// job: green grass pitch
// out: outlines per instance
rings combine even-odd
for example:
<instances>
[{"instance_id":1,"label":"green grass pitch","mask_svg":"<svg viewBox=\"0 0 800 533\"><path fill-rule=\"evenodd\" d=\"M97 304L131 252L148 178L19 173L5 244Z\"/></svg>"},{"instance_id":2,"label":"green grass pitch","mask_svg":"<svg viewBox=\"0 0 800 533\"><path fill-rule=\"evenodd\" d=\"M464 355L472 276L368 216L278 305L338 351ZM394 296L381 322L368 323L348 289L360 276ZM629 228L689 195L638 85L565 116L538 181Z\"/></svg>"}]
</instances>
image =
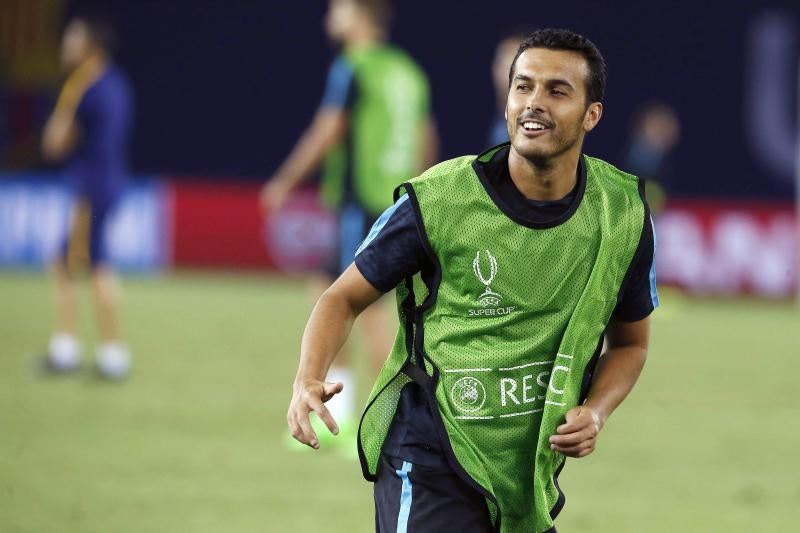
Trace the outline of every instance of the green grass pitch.
<instances>
[{"instance_id":1,"label":"green grass pitch","mask_svg":"<svg viewBox=\"0 0 800 533\"><path fill-rule=\"evenodd\" d=\"M0 532L329 532L365 532L373 530L371 486L362 480L357 463L330 452L288 453L282 444L286 409L301 331L311 303L303 281L263 275L182 274L125 280L124 328L136 357L133 378L120 385L97 383L87 372L70 378L44 379L33 373L33 356L45 346L51 323L49 286L43 276L6 272L0 276ZM592 457L569 461L560 479L568 501L557 525L565 532L718 532L793 531L800 520L800 403L798 399L800 368L800 318L793 303L740 299L694 300L667 292L653 321L651 351L644 373L632 395L610 420ZM88 294L82 294L82 329L90 356L94 337ZM369 386L365 382L360 393L363 400Z\"/></svg>"}]
</instances>

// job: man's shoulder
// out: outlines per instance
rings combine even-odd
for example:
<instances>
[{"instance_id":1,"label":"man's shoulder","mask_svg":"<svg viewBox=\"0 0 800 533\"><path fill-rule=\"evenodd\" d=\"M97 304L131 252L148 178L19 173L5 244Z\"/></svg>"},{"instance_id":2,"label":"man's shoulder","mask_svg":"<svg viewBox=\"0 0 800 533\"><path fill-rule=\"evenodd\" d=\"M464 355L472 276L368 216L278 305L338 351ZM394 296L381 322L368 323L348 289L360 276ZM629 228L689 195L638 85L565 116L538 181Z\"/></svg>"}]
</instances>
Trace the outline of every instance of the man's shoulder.
<instances>
[{"instance_id":1,"label":"man's shoulder","mask_svg":"<svg viewBox=\"0 0 800 533\"><path fill-rule=\"evenodd\" d=\"M357 72L373 72L382 76L387 70L396 74L400 73L410 79L415 79L423 83L427 83L427 77L423 69L411 55L403 49L391 44L383 44L369 48L355 51L344 52Z\"/></svg>"},{"instance_id":2,"label":"man's shoulder","mask_svg":"<svg viewBox=\"0 0 800 533\"><path fill-rule=\"evenodd\" d=\"M92 86L88 92L87 97L98 98L98 101L104 102L111 100L116 105L122 105L132 97L132 87L129 79L123 71L113 64Z\"/></svg>"},{"instance_id":3,"label":"man's shoulder","mask_svg":"<svg viewBox=\"0 0 800 533\"><path fill-rule=\"evenodd\" d=\"M634 175L623 171L612 164L600 159L584 155L584 159L586 166L586 192L593 191L592 195L596 198L598 193L606 199L601 204L608 206L617 206L612 210L620 216L627 216L631 214L637 217L643 213L647 214L649 210L647 203L642 180Z\"/></svg>"},{"instance_id":4,"label":"man's shoulder","mask_svg":"<svg viewBox=\"0 0 800 533\"><path fill-rule=\"evenodd\" d=\"M608 162L598 158L586 155L584 155L584 159L587 165L587 171L591 174L617 180L624 183L630 183L637 184L640 179L636 176L620 169Z\"/></svg>"},{"instance_id":5,"label":"man's shoulder","mask_svg":"<svg viewBox=\"0 0 800 533\"><path fill-rule=\"evenodd\" d=\"M331 61L328 73L329 76L352 76L355 68L355 61L353 56L344 51L342 51L335 56Z\"/></svg>"},{"instance_id":6,"label":"man's shoulder","mask_svg":"<svg viewBox=\"0 0 800 533\"><path fill-rule=\"evenodd\" d=\"M476 158L475 154L463 156L447 160L439 163L431 167L420 175L408 181L415 186L420 185L424 186L431 185L451 179L457 179L464 172L470 169L473 162Z\"/></svg>"}]
</instances>

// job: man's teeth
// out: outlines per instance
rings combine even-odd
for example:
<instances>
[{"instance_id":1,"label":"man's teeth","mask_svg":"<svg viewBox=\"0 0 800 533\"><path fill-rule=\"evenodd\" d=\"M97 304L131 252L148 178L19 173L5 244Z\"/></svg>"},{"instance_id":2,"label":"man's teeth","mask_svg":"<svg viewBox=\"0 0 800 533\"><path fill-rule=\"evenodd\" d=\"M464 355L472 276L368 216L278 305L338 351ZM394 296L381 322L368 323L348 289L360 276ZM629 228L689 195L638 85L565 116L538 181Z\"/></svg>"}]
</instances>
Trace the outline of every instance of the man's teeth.
<instances>
[{"instance_id":1,"label":"man's teeth","mask_svg":"<svg viewBox=\"0 0 800 533\"><path fill-rule=\"evenodd\" d=\"M542 124L537 122L533 122L527 121L522 123L524 124L523 125L524 129L529 130L534 130L532 131L546 129L546 127Z\"/></svg>"}]
</instances>

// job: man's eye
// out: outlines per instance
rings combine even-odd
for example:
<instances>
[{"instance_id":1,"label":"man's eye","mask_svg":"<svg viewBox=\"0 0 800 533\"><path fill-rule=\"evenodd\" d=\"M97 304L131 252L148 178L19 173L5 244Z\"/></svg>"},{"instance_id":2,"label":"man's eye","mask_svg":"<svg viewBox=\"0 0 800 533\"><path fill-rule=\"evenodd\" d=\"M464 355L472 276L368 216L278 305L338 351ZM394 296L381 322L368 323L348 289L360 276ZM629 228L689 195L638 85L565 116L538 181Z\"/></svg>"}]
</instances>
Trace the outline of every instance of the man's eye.
<instances>
[{"instance_id":1,"label":"man's eye","mask_svg":"<svg viewBox=\"0 0 800 533\"><path fill-rule=\"evenodd\" d=\"M517 89L521 91L526 90L528 89L528 85L524 84L519 84L517 87Z\"/></svg>"},{"instance_id":2,"label":"man's eye","mask_svg":"<svg viewBox=\"0 0 800 533\"><path fill-rule=\"evenodd\" d=\"M557 90L553 90L552 93L559 96L566 96L566 93L563 91Z\"/></svg>"}]
</instances>

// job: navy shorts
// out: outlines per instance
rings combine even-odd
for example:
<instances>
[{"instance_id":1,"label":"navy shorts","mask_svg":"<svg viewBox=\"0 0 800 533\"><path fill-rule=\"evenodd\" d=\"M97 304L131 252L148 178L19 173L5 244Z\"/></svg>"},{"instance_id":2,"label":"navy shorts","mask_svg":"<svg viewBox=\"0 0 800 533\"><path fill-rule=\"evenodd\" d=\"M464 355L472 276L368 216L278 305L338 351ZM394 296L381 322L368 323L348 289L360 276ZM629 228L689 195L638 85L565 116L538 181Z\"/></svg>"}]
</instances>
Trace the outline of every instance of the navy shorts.
<instances>
[{"instance_id":1,"label":"navy shorts","mask_svg":"<svg viewBox=\"0 0 800 533\"><path fill-rule=\"evenodd\" d=\"M354 260L357 249L364 240L375 222L377 218L367 212L357 204L349 203L338 212L338 229L337 242L334 252L326 264L324 271L333 279L338 278L349 266Z\"/></svg>"},{"instance_id":2,"label":"navy shorts","mask_svg":"<svg viewBox=\"0 0 800 533\"><path fill-rule=\"evenodd\" d=\"M108 254L104 240L104 235L108 220L116 205L116 201L91 201L85 198L77 198L68 234L61 246L59 258L69 273L80 273L94 270L97 266L108 262Z\"/></svg>"},{"instance_id":3,"label":"navy shorts","mask_svg":"<svg viewBox=\"0 0 800 533\"><path fill-rule=\"evenodd\" d=\"M381 456L374 488L376 532L441 533L451 531L461 531L473 533L494 532L485 498L448 468L433 468L414 464L385 455Z\"/></svg>"}]
</instances>

